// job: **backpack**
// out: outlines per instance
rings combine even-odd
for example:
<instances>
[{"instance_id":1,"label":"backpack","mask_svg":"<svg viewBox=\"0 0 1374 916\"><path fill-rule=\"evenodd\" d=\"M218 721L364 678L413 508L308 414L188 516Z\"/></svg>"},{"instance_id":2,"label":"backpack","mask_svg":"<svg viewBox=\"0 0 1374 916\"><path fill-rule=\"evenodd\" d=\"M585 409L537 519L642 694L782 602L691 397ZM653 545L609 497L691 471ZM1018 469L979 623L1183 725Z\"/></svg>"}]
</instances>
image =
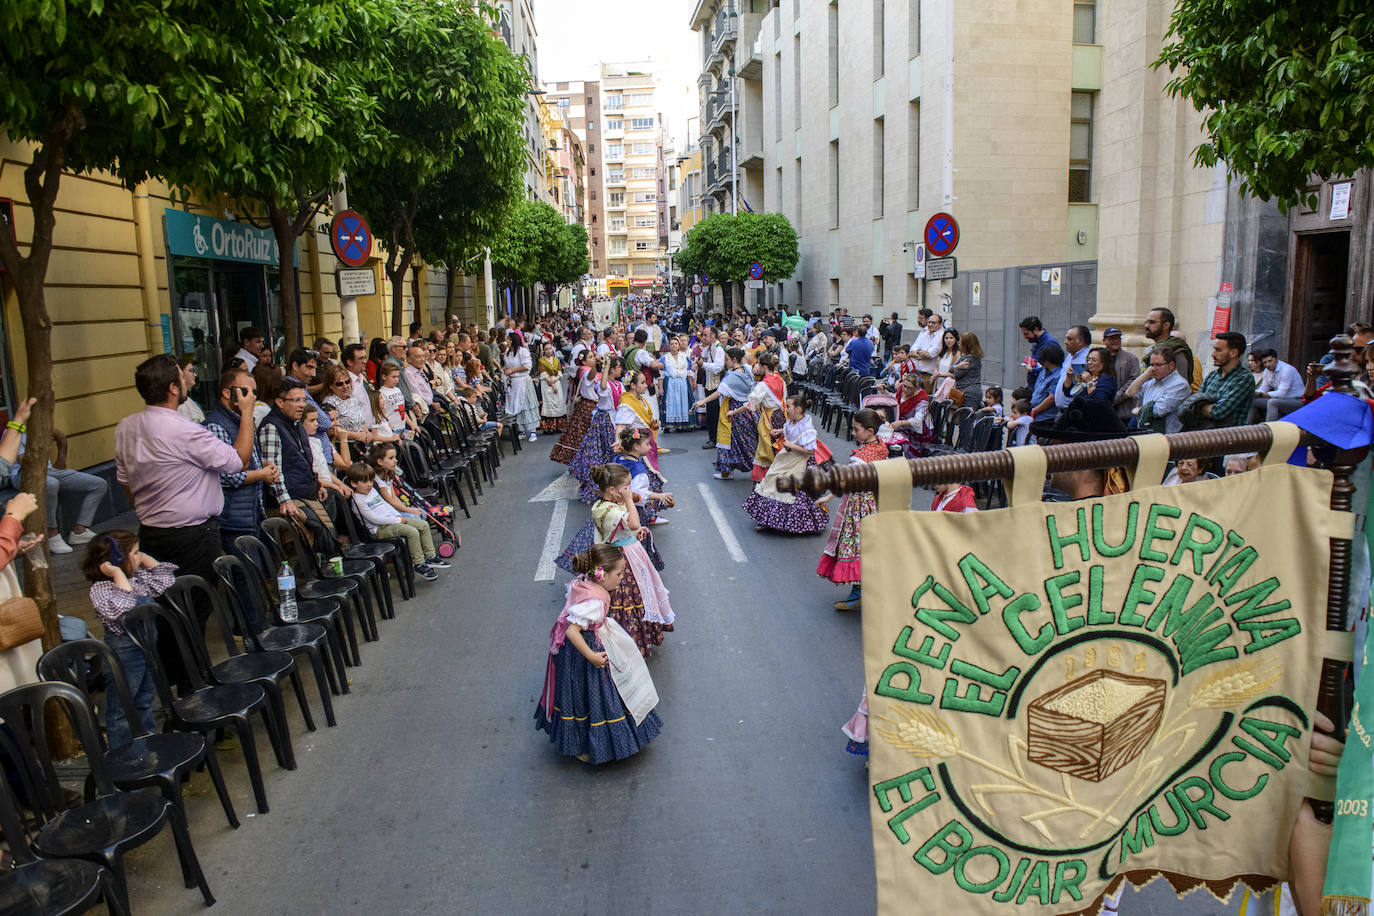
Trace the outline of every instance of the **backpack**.
<instances>
[{"instance_id":1,"label":"backpack","mask_svg":"<svg viewBox=\"0 0 1374 916\"><path fill-rule=\"evenodd\" d=\"M626 350L622 358L622 364L626 373L633 373L639 371L639 367L635 360L635 355L641 348L633 346Z\"/></svg>"}]
</instances>

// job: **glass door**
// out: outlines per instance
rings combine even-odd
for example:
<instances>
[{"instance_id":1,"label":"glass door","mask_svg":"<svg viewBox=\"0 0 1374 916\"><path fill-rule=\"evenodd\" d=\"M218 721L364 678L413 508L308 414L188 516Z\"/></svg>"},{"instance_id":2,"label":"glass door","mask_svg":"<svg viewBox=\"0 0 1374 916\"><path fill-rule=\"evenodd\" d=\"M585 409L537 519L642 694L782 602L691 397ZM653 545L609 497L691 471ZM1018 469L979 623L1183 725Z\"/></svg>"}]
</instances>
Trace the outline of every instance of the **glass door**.
<instances>
[{"instance_id":1,"label":"glass door","mask_svg":"<svg viewBox=\"0 0 1374 916\"><path fill-rule=\"evenodd\" d=\"M215 390L223 362L216 343L223 339L211 292L211 277L210 262L191 258L175 258L173 266L173 302L176 321L178 356L192 355L198 381L191 396L204 409L209 410L218 399Z\"/></svg>"}]
</instances>

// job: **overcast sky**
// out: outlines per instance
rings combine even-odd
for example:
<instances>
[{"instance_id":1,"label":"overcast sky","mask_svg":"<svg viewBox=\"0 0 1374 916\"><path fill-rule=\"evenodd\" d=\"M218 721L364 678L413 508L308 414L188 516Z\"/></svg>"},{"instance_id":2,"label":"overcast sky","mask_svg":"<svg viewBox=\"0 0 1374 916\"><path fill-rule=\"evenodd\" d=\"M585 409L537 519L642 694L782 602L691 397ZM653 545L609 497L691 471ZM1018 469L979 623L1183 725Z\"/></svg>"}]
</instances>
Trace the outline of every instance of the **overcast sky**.
<instances>
[{"instance_id":1,"label":"overcast sky","mask_svg":"<svg viewBox=\"0 0 1374 916\"><path fill-rule=\"evenodd\" d=\"M700 70L699 38L690 30L688 21L695 7L695 0L532 0L538 36L540 78L546 82L598 78L600 64L651 60L658 83L657 94L673 142L682 141L687 117L695 117L699 106L695 83Z\"/></svg>"}]
</instances>

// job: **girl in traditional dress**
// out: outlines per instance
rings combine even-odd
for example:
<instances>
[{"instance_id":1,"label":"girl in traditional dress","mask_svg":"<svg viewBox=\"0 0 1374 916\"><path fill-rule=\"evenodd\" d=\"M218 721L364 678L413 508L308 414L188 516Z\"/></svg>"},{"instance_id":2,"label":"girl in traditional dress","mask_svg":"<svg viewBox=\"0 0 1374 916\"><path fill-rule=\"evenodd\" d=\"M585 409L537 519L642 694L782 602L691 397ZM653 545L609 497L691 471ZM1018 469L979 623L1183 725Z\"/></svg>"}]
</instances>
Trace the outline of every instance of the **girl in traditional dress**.
<instances>
[{"instance_id":1,"label":"girl in traditional dress","mask_svg":"<svg viewBox=\"0 0 1374 916\"><path fill-rule=\"evenodd\" d=\"M559 441L555 445L550 456L551 460L567 465L574 459L594 417L598 400L597 383L594 370L597 360L594 350L588 349L582 352L579 365L569 384L570 398L575 392L576 404Z\"/></svg>"},{"instance_id":2,"label":"girl in traditional dress","mask_svg":"<svg viewBox=\"0 0 1374 916\"><path fill-rule=\"evenodd\" d=\"M662 722L652 709L636 721L613 678L602 639L627 636L613 618L607 617L612 593L618 589L628 568L622 549L599 543L577 557L573 568L581 575L569 584L564 607L551 632L544 684L535 714L536 728L547 733L560 754L594 764L628 758L650 743L660 730ZM638 679L649 684L647 668L634 672Z\"/></svg>"},{"instance_id":3,"label":"girl in traditional dress","mask_svg":"<svg viewBox=\"0 0 1374 916\"><path fill-rule=\"evenodd\" d=\"M592 479L591 470L597 466L612 462L616 455L616 431L613 421L614 413L618 406L623 390L618 380L623 368L619 360L607 362L596 383L597 405L592 420L575 456L569 466L569 472L581 485L581 500L588 505L596 503L598 490Z\"/></svg>"},{"instance_id":4,"label":"girl in traditional dress","mask_svg":"<svg viewBox=\"0 0 1374 916\"><path fill-rule=\"evenodd\" d=\"M618 406L612 418L618 437L624 429L642 429L647 445L646 460L655 473L659 473L657 433L659 424L653 413L648 397L649 383L642 372L634 372L625 383L625 387Z\"/></svg>"},{"instance_id":5,"label":"girl in traditional dress","mask_svg":"<svg viewBox=\"0 0 1374 916\"><path fill-rule=\"evenodd\" d=\"M730 347L725 350L725 373L722 377L716 392L696 403L699 408L719 397L722 403L715 441L717 452L715 479L728 479L732 470L750 471L752 467L758 432L752 417L731 417L742 408L747 409L747 400L754 384L752 373L742 367L745 354L739 347Z\"/></svg>"},{"instance_id":6,"label":"girl in traditional dress","mask_svg":"<svg viewBox=\"0 0 1374 916\"><path fill-rule=\"evenodd\" d=\"M648 657L654 648L662 644L664 632L673 630L674 614L668 602L668 593L640 540L647 535L647 528L641 528L631 486L631 472L621 464L611 463L593 468L591 474L601 496L592 508L596 543L606 543L623 548L626 554L627 570L618 587L612 593L609 613L632 637L643 656Z\"/></svg>"},{"instance_id":7,"label":"girl in traditional dress","mask_svg":"<svg viewBox=\"0 0 1374 916\"><path fill-rule=\"evenodd\" d=\"M694 379L688 354L684 352L678 337L672 337L669 341L667 354L663 356L665 384L665 412L664 421L667 428L681 431L694 425L694 414L689 411L692 400L690 389Z\"/></svg>"},{"instance_id":8,"label":"girl in traditional dress","mask_svg":"<svg viewBox=\"0 0 1374 916\"><path fill-rule=\"evenodd\" d=\"M509 423L514 423L519 432L527 435L530 442L536 441L539 416L537 396L530 373L533 366L530 352L524 343L523 336L520 331L511 331L507 337L508 347L502 359L507 388L505 408Z\"/></svg>"},{"instance_id":9,"label":"girl in traditional dress","mask_svg":"<svg viewBox=\"0 0 1374 916\"><path fill-rule=\"evenodd\" d=\"M774 459L774 448L773 441L785 422L783 403L785 396L785 384L778 370L779 360L774 354L762 353L757 358L755 374L759 380L752 389L749 399L750 410L756 415L758 437L750 476L756 484L762 480Z\"/></svg>"},{"instance_id":10,"label":"girl in traditional dress","mask_svg":"<svg viewBox=\"0 0 1374 916\"><path fill-rule=\"evenodd\" d=\"M817 534L826 530L830 517L807 494L782 492L777 487L777 480L788 475L799 475L808 467L815 466L815 451L818 441L817 433L807 411L810 405L803 394L794 394L787 399L786 421L782 428L782 436L776 447L776 455L766 474L742 506L760 530L769 529L791 534Z\"/></svg>"},{"instance_id":11,"label":"girl in traditional dress","mask_svg":"<svg viewBox=\"0 0 1374 916\"><path fill-rule=\"evenodd\" d=\"M673 504L673 494L663 490L663 478L649 467L645 460L647 452L647 436L638 428L628 427L619 432L620 451L614 462L626 468L631 475L630 486L634 496L641 528L669 523L667 519L658 515L658 509ZM555 562L558 567L573 573L573 560L595 542L595 522L590 517ZM646 533L643 544L655 569L661 572L665 567L664 561L657 550L651 533Z\"/></svg>"},{"instance_id":12,"label":"girl in traditional dress","mask_svg":"<svg viewBox=\"0 0 1374 916\"><path fill-rule=\"evenodd\" d=\"M852 583L852 590L846 598L833 604L837 611L859 610L861 593L860 524L864 517L876 511L876 502L871 492L845 494L835 515L816 571L819 575L838 584ZM852 452L852 463L874 462L888 458L887 447L877 439L877 432L883 421L883 416L870 408L862 408L854 414L852 422L853 437L859 446Z\"/></svg>"},{"instance_id":13,"label":"girl in traditional dress","mask_svg":"<svg viewBox=\"0 0 1374 916\"><path fill-rule=\"evenodd\" d=\"M542 346L541 357L538 363L538 373L541 401L540 413L541 417L540 432L562 432L566 422L567 402L564 391L563 368L551 342L545 342Z\"/></svg>"}]
</instances>

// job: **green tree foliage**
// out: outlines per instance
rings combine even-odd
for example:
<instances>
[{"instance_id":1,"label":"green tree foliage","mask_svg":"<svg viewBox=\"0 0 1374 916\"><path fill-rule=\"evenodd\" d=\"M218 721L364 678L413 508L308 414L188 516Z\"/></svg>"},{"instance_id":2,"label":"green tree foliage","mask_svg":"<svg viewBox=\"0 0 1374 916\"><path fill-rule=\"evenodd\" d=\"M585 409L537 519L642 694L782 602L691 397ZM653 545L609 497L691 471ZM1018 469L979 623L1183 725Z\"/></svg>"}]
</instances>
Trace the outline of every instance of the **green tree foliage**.
<instances>
[{"instance_id":1,"label":"green tree foliage","mask_svg":"<svg viewBox=\"0 0 1374 916\"><path fill-rule=\"evenodd\" d=\"M708 216L689 231L675 260L677 267L686 275L708 275L711 282L724 286L727 304L732 300L732 285L748 280L750 266L757 261L763 269L763 281L773 283L792 276L799 260L799 248L795 231L785 216L775 213L746 213L735 215L721 213Z\"/></svg>"},{"instance_id":2,"label":"green tree foliage","mask_svg":"<svg viewBox=\"0 0 1374 916\"><path fill-rule=\"evenodd\" d=\"M556 287L578 283L590 271L590 262L587 230L579 224L570 224L564 223L558 231L554 253L550 261L540 272L542 282Z\"/></svg>"},{"instance_id":3,"label":"green tree foliage","mask_svg":"<svg viewBox=\"0 0 1374 916\"><path fill-rule=\"evenodd\" d=\"M367 87L377 102L382 139L378 152L349 171L350 202L367 217L388 251L385 269L393 284L392 334L401 334L403 281L419 247L415 227L441 210L446 214L441 238L427 237L426 246L448 259L476 247L470 240L491 229L518 195L526 155L522 128L525 97L530 88L526 68L495 35L492 7L442 3L435 0L393 0L401 12L384 38L392 66Z\"/></svg>"},{"instance_id":4,"label":"green tree foliage","mask_svg":"<svg viewBox=\"0 0 1374 916\"><path fill-rule=\"evenodd\" d=\"M296 242L337 188L339 177L357 158L381 152L382 138L375 119L377 103L367 90L369 82L384 79L390 70L389 54L382 41L400 10L389 0L286 0L274 4L274 26L254 35L250 47L255 60L272 62L260 67L260 90L243 98L238 116L226 127L219 144L184 147L175 157L163 153L145 167L191 192L226 195L244 219L264 218L274 233L280 253L281 310L287 350L302 342L297 319L297 286L294 262Z\"/></svg>"},{"instance_id":5,"label":"green tree foliage","mask_svg":"<svg viewBox=\"0 0 1374 916\"><path fill-rule=\"evenodd\" d=\"M678 267L686 274L709 275L713 282L738 282L748 279L751 263L758 262L763 269L763 279L767 282L776 282L792 275L799 260L799 250L796 232L784 215L775 213L745 213L739 215L713 214L697 224L689 231L675 260Z\"/></svg>"},{"instance_id":6,"label":"green tree foliage","mask_svg":"<svg viewBox=\"0 0 1374 916\"><path fill-rule=\"evenodd\" d=\"M51 321L46 309L44 285L53 244L55 208L63 171L108 170L132 185L159 171L154 164L177 159L193 149L224 147L236 129L245 106L277 91L273 84L294 79L292 53L279 62L286 73L270 79L259 55L264 44L276 44L279 4L258 0L197 4L150 2L146 0L6 0L0 9L0 124L11 138L36 144L33 159L23 172L29 210L19 209L17 234L28 242L27 254L5 233L0 233L0 258L17 293L25 344L29 395L37 400L29 425L29 445L22 462L22 487L38 497L40 508L28 520L29 531L43 530L45 484L52 420ZM26 558L29 593L37 598L46 628L44 643L49 647L59 640L50 572Z\"/></svg>"},{"instance_id":7,"label":"green tree foliage","mask_svg":"<svg viewBox=\"0 0 1374 916\"><path fill-rule=\"evenodd\" d=\"M1374 165L1374 6L1365 0L1180 0L1172 16L1170 38L1155 65L1168 67L1174 75L1166 87L1170 95L1186 97L1203 115L1208 139L1194 150L1197 164L1210 167L1221 160L1243 183L1243 190L1286 207L1305 197L1310 176L1347 176Z\"/></svg>"}]
</instances>

